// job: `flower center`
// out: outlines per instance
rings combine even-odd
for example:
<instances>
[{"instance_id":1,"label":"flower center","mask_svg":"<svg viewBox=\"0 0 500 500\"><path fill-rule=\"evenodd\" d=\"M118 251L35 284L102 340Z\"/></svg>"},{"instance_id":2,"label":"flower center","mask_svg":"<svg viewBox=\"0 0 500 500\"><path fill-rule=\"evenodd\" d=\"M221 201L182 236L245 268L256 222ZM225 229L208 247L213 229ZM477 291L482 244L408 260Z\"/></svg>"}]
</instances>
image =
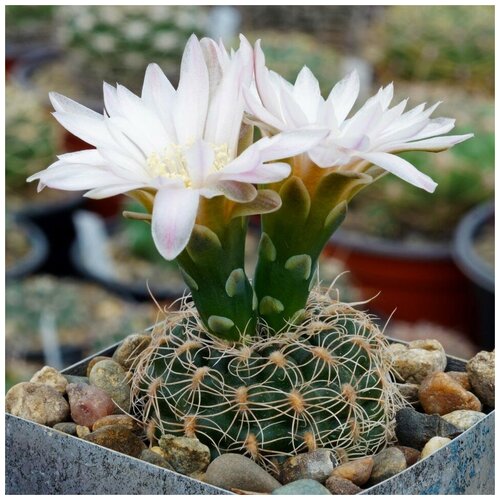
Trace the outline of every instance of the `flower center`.
<instances>
[{"instance_id":1,"label":"flower center","mask_svg":"<svg viewBox=\"0 0 500 500\"><path fill-rule=\"evenodd\" d=\"M201 168L201 166L188 164L187 152L192 146L192 142L183 145L175 144L171 144L160 153L156 152L151 153L146 160L149 173L155 177L164 177L170 179L180 179L184 184L186 188L192 187L192 182L191 173L194 169ZM211 165L209 171L214 172L222 170L230 161L229 149L227 144L215 145L217 144L208 143L213 152L213 160Z\"/></svg>"}]
</instances>

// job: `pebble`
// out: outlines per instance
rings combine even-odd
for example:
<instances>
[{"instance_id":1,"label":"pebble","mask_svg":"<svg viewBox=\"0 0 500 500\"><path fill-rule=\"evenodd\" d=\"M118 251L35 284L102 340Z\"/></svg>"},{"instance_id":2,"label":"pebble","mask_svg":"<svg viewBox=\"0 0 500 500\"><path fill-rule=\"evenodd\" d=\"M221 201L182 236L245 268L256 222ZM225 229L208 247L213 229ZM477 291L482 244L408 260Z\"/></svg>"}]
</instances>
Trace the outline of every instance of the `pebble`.
<instances>
[{"instance_id":1,"label":"pebble","mask_svg":"<svg viewBox=\"0 0 500 500\"><path fill-rule=\"evenodd\" d=\"M204 471L210 462L210 449L196 438L182 437L166 434L161 437L159 441L159 447L163 450L165 459L171 464L175 471L184 474L190 474L199 471Z\"/></svg>"},{"instance_id":2,"label":"pebble","mask_svg":"<svg viewBox=\"0 0 500 500\"><path fill-rule=\"evenodd\" d=\"M215 486L229 490L232 488L263 493L271 493L282 485L267 472L252 460L249 458L239 454L228 453L221 455L211 462L206 471L206 482Z\"/></svg>"},{"instance_id":3,"label":"pebble","mask_svg":"<svg viewBox=\"0 0 500 500\"><path fill-rule=\"evenodd\" d=\"M389 447L374 456L374 462L372 472L368 483L371 485L377 484L391 477L407 468L406 459L404 453L395 447Z\"/></svg>"},{"instance_id":4,"label":"pebble","mask_svg":"<svg viewBox=\"0 0 500 500\"><path fill-rule=\"evenodd\" d=\"M119 347L116 350L113 355L113 359L128 371L134 366L138 355L146 349L151 344L151 338L149 335L141 334L133 334L126 337Z\"/></svg>"},{"instance_id":5,"label":"pebble","mask_svg":"<svg viewBox=\"0 0 500 500\"><path fill-rule=\"evenodd\" d=\"M333 475L325 481L325 486L331 494L336 495L351 495L356 494L362 491L360 487L349 480L339 476Z\"/></svg>"},{"instance_id":6,"label":"pebble","mask_svg":"<svg viewBox=\"0 0 500 500\"><path fill-rule=\"evenodd\" d=\"M139 457L142 451L146 448L143 442L127 428L117 425L111 425L99 429L88 434L84 439L88 441L133 457Z\"/></svg>"},{"instance_id":7,"label":"pebble","mask_svg":"<svg viewBox=\"0 0 500 500\"><path fill-rule=\"evenodd\" d=\"M405 400L408 403L412 405L417 404L419 401L418 397L419 385L411 383L402 384L396 383L396 385L401 395Z\"/></svg>"},{"instance_id":8,"label":"pebble","mask_svg":"<svg viewBox=\"0 0 500 500\"><path fill-rule=\"evenodd\" d=\"M336 459L331 450L323 449L318 449L313 451L290 457L283 463L281 470L280 481L285 484L301 479L312 479L323 483L330 475L338 464Z\"/></svg>"},{"instance_id":9,"label":"pebble","mask_svg":"<svg viewBox=\"0 0 500 500\"><path fill-rule=\"evenodd\" d=\"M419 460L421 456L421 452L417 449L406 446L403 446L399 445L395 447L402 451L405 456L407 467L409 467L414 464Z\"/></svg>"},{"instance_id":10,"label":"pebble","mask_svg":"<svg viewBox=\"0 0 500 500\"><path fill-rule=\"evenodd\" d=\"M421 456L421 460L427 457L433 453L447 444L451 442L451 439L447 438L439 437L433 437L427 442L422 451Z\"/></svg>"},{"instance_id":11,"label":"pebble","mask_svg":"<svg viewBox=\"0 0 500 500\"><path fill-rule=\"evenodd\" d=\"M456 410L452 412L442 416L443 419L452 424L456 427L462 431L464 431L471 427L487 415L479 411L467 410Z\"/></svg>"},{"instance_id":12,"label":"pebble","mask_svg":"<svg viewBox=\"0 0 500 500\"><path fill-rule=\"evenodd\" d=\"M495 350L491 352L485 351L480 352L470 360L467 362L467 371L472 388L474 392L484 404L491 408L495 408Z\"/></svg>"},{"instance_id":13,"label":"pebble","mask_svg":"<svg viewBox=\"0 0 500 500\"><path fill-rule=\"evenodd\" d=\"M53 388L45 384L30 382L22 382L12 387L7 393L5 397L5 410L15 416L23 418L43 425L52 426L58 423L63 422L69 417L69 406L62 394Z\"/></svg>"},{"instance_id":14,"label":"pebble","mask_svg":"<svg viewBox=\"0 0 500 500\"><path fill-rule=\"evenodd\" d=\"M481 411L482 407L480 400L475 395L470 392L465 390L455 379L443 372L437 372L428 376L422 383L419 390L419 399L423 409L428 414L436 414L443 415L459 409L465 409L477 411Z\"/></svg>"},{"instance_id":15,"label":"pebble","mask_svg":"<svg viewBox=\"0 0 500 500\"><path fill-rule=\"evenodd\" d=\"M68 375L65 374L64 376L68 382L68 384L73 383L83 383L88 385L89 384L89 380L88 377L84 376Z\"/></svg>"},{"instance_id":16,"label":"pebble","mask_svg":"<svg viewBox=\"0 0 500 500\"><path fill-rule=\"evenodd\" d=\"M156 453L150 449L145 449L140 453L139 457L140 459L152 464L166 469L173 470L172 466L169 463L164 457L157 453Z\"/></svg>"},{"instance_id":17,"label":"pebble","mask_svg":"<svg viewBox=\"0 0 500 500\"><path fill-rule=\"evenodd\" d=\"M466 372L450 371L449 371L445 373L451 377L462 386L465 390L470 391L471 389L471 385L470 383L468 374Z\"/></svg>"},{"instance_id":18,"label":"pebble","mask_svg":"<svg viewBox=\"0 0 500 500\"><path fill-rule=\"evenodd\" d=\"M77 425L76 429L76 433L79 438L83 438L92 432L91 431L88 426Z\"/></svg>"},{"instance_id":19,"label":"pebble","mask_svg":"<svg viewBox=\"0 0 500 500\"><path fill-rule=\"evenodd\" d=\"M398 376L399 381L410 383L419 384L431 373L439 371L443 371L446 367L447 361L446 354L440 342L432 339L426 340L418 340L411 342L407 345L399 344L390 344L389 353L394 364L394 369Z\"/></svg>"},{"instance_id":20,"label":"pebble","mask_svg":"<svg viewBox=\"0 0 500 500\"><path fill-rule=\"evenodd\" d=\"M86 372L86 376L89 377L91 371L97 362L105 360L109 360L113 359L107 356L96 356L90 360L87 366Z\"/></svg>"},{"instance_id":21,"label":"pebble","mask_svg":"<svg viewBox=\"0 0 500 500\"><path fill-rule=\"evenodd\" d=\"M100 418L93 423L92 430L94 431L102 427L109 425L120 425L127 428L133 432L138 432L142 430L138 422L131 417L127 415L112 415L107 415Z\"/></svg>"},{"instance_id":22,"label":"pebble","mask_svg":"<svg viewBox=\"0 0 500 500\"><path fill-rule=\"evenodd\" d=\"M72 420L79 425L90 427L101 418L111 414L115 411L115 405L108 394L101 389L97 387L84 384L72 384L67 385L67 391Z\"/></svg>"},{"instance_id":23,"label":"pebble","mask_svg":"<svg viewBox=\"0 0 500 500\"><path fill-rule=\"evenodd\" d=\"M396 426L395 430L399 445L402 445L421 450L426 443L434 436L447 437L452 438L458 435L461 431L453 425L442 418L438 415L427 415L419 412L411 408L403 408L396 413Z\"/></svg>"},{"instance_id":24,"label":"pebble","mask_svg":"<svg viewBox=\"0 0 500 500\"><path fill-rule=\"evenodd\" d=\"M347 462L335 468L331 475L340 477L348 480L358 486L363 486L368 480L371 474L374 462L373 457L368 456L363 458Z\"/></svg>"},{"instance_id":25,"label":"pebble","mask_svg":"<svg viewBox=\"0 0 500 500\"><path fill-rule=\"evenodd\" d=\"M130 388L126 381L126 373L122 366L113 360L108 359L97 362L93 367L90 373L89 378L90 384L100 388L107 393L121 410L126 411L130 410Z\"/></svg>"},{"instance_id":26,"label":"pebble","mask_svg":"<svg viewBox=\"0 0 500 500\"><path fill-rule=\"evenodd\" d=\"M62 422L54 425L53 428L54 429L67 434L74 436L78 435L77 434L76 427L77 429L77 424L73 422Z\"/></svg>"},{"instance_id":27,"label":"pebble","mask_svg":"<svg viewBox=\"0 0 500 500\"><path fill-rule=\"evenodd\" d=\"M317 481L310 479L301 479L290 483L284 486L281 486L272 491L272 495L330 495L331 493L327 488Z\"/></svg>"},{"instance_id":28,"label":"pebble","mask_svg":"<svg viewBox=\"0 0 500 500\"><path fill-rule=\"evenodd\" d=\"M189 478L190 477L199 481L206 482L206 472L196 471L198 472L196 472L189 474Z\"/></svg>"},{"instance_id":29,"label":"pebble","mask_svg":"<svg viewBox=\"0 0 500 500\"><path fill-rule=\"evenodd\" d=\"M62 394L65 394L68 382L65 377L61 374L56 369L49 366L44 366L43 368L35 373L30 380L30 382L35 383L41 383L49 386L53 388Z\"/></svg>"}]
</instances>

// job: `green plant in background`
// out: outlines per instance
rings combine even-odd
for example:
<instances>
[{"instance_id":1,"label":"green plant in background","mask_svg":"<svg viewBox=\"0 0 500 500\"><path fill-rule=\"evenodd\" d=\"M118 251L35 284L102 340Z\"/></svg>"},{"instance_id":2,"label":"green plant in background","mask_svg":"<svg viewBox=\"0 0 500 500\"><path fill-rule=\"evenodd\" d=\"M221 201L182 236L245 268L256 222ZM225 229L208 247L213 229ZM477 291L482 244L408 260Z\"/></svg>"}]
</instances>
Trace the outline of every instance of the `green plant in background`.
<instances>
[{"instance_id":1,"label":"green plant in background","mask_svg":"<svg viewBox=\"0 0 500 500\"><path fill-rule=\"evenodd\" d=\"M461 87L477 90L484 89L492 93L494 89L494 6L463 5L461 6L392 6L387 8L378 23L374 25L367 39L366 51L368 58L372 60L381 79L433 80L443 80Z\"/></svg>"},{"instance_id":2,"label":"green plant in background","mask_svg":"<svg viewBox=\"0 0 500 500\"><path fill-rule=\"evenodd\" d=\"M132 90L139 91L144 70L148 63L156 61L175 82L178 76L178 63L186 41L192 33L203 35L207 27L207 10L201 6L173 6L169 5L147 6L117 6L79 5L58 7L58 37L62 46L68 51L68 63L82 80L86 90L95 92L95 82L104 80L113 83L118 80L128 81Z\"/></svg>"},{"instance_id":3,"label":"green plant in background","mask_svg":"<svg viewBox=\"0 0 500 500\"><path fill-rule=\"evenodd\" d=\"M48 112L32 93L15 84L7 82L6 87L6 108L5 123L6 127L5 136L6 153L5 160L6 171L5 175L7 198L20 195L22 191L29 191L32 195L35 191L27 186L26 177L38 171L54 161L56 153L56 130Z\"/></svg>"},{"instance_id":4,"label":"green plant in background","mask_svg":"<svg viewBox=\"0 0 500 500\"><path fill-rule=\"evenodd\" d=\"M7 5L5 8L5 17L6 39L8 45L11 42L15 43L32 44L34 48L42 41L52 41L54 26L54 14L57 7L50 5Z\"/></svg>"}]
</instances>

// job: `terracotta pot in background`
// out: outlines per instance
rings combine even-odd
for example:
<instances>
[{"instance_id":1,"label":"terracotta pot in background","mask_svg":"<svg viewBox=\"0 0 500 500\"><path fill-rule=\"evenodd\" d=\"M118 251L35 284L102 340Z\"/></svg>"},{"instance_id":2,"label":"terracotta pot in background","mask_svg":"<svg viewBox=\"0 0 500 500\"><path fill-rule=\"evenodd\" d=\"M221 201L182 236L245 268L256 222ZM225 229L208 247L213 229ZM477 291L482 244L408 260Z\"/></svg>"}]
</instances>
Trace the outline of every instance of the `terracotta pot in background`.
<instances>
[{"instance_id":1,"label":"terracotta pot in background","mask_svg":"<svg viewBox=\"0 0 500 500\"><path fill-rule=\"evenodd\" d=\"M472 290L468 281L454 263L449 245L432 244L416 247L408 246L396 241L384 240L348 231L338 230L327 245L326 252L342 261L350 272L354 286L358 286L364 299L373 298L367 306L379 315L386 318L394 312L394 319L408 322L427 321L466 333L474 343L481 344L475 327L476 311Z\"/></svg>"}]
</instances>

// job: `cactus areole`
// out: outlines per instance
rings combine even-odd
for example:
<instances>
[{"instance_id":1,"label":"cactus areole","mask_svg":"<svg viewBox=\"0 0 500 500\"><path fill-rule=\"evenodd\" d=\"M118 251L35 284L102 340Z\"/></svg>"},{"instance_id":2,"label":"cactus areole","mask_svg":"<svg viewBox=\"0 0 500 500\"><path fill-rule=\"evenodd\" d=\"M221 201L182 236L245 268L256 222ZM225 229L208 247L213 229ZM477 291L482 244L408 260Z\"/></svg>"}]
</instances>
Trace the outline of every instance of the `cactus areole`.
<instances>
[{"instance_id":1,"label":"cactus areole","mask_svg":"<svg viewBox=\"0 0 500 500\"><path fill-rule=\"evenodd\" d=\"M217 453L238 450L270 467L274 457L323 446L336 450L339 458L372 454L391 439L392 420L401 400L393 383L384 337L370 317L320 290L317 281L317 262L324 245L343 220L351 197L388 172L431 193L437 184L396 153L412 150L443 151L473 135L446 135L455 125L451 118L430 118L437 105L426 109L424 104L405 111L407 100L391 107L394 87L387 85L351 114L359 92L359 78L354 72L335 85L327 99L322 98L317 80L306 66L302 69L293 85L267 68L259 40L253 48L242 35L239 49L228 52L222 43L191 36L182 57L179 86L176 90L156 64L148 66L140 98L121 86L104 85L104 114L96 113L59 94L50 94L57 121L95 148L63 155L51 166L29 178L43 187L88 191L85 196L99 198L125 193L142 203L145 213L123 213L135 223L150 223L154 242L161 256L178 263L190 292L179 311L169 313L166 322L152 333L153 343L139 356L134 377L135 409L140 412L151 438L165 432L197 437ZM255 276L248 278L245 269L245 240L249 217L259 214L262 225ZM254 142L255 127L262 137Z\"/></svg>"}]
</instances>

